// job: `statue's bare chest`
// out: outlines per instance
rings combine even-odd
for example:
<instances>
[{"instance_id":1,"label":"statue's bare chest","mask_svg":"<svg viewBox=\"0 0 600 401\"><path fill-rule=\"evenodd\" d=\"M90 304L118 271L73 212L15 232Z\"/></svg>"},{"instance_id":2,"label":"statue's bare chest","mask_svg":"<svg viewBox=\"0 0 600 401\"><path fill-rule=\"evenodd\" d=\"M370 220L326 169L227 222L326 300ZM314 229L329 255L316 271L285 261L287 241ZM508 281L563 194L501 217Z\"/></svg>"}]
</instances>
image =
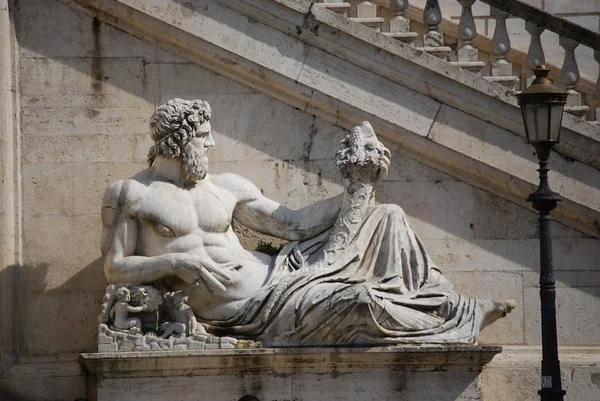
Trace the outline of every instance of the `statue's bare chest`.
<instances>
[{"instance_id":1,"label":"statue's bare chest","mask_svg":"<svg viewBox=\"0 0 600 401\"><path fill-rule=\"evenodd\" d=\"M201 230L205 232L225 232L230 227L235 201L229 193L207 183L199 183L195 188L181 188L169 183L155 182L148 187L148 191L142 202L144 203L139 209L145 212L138 214L138 219L146 226L162 236L173 236L180 237Z\"/></svg>"}]
</instances>

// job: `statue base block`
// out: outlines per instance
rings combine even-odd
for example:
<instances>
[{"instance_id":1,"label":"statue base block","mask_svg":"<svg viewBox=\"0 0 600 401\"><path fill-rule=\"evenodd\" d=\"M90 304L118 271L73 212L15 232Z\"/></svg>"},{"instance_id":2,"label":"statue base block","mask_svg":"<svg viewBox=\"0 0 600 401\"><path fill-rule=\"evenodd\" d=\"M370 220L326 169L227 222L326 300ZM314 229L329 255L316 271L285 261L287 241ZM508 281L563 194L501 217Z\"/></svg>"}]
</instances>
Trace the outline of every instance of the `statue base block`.
<instances>
[{"instance_id":1,"label":"statue base block","mask_svg":"<svg viewBox=\"0 0 600 401\"><path fill-rule=\"evenodd\" d=\"M102 401L138 400L149 399L156 401L199 401L236 401L245 395L251 395L262 401L333 401L340 400L381 401L388 400L475 401L483 399L483 388L480 375L482 367L503 349L497 346L392 346L388 347L326 348L274 348L229 350L114 352L80 354L80 360L90 374L88 384L88 399Z\"/></svg>"}]
</instances>

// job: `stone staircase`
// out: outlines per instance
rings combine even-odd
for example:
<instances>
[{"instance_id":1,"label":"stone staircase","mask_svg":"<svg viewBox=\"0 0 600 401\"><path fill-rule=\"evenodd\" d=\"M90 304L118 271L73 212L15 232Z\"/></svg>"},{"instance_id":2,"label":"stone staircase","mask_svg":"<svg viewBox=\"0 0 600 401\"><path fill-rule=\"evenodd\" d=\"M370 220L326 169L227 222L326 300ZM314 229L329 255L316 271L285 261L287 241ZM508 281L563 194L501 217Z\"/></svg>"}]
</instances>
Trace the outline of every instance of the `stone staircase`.
<instances>
[{"instance_id":1,"label":"stone staircase","mask_svg":"<svg viewBox=\"0 0 600 401\"><path fill-rule=\"evenodd\" d=\"M144 0L61 0L66 4L150 42L155 43L191 61L308 113L317 115L347 129L363 120L368 120L390 149L525 207L531 207L524 199L537 187L537 162L530 147L523 143L524 133L520 113L511 84L516 77L508 74L512 51L507 52L499 33L493 41L500 50L495 55L491 77L480 76L485 63L476 59L481 38L477 36L469 20L471 0L462 1L464 22L459 25L456 50L446 44L448 21L443 20L436 1L429 1L421 15L426 28L421 46L409 45L422 39L412 30L409 17L416 10L403 1L314 3L308 0L197 0L185 4L179 0L164 0L159 8ZM600 128L576 116L566 114L563 119L562 136L552 163L552 185L565 198L553 215L557 220L588 235L600 237Z\"/></svg>"}]
</instances>

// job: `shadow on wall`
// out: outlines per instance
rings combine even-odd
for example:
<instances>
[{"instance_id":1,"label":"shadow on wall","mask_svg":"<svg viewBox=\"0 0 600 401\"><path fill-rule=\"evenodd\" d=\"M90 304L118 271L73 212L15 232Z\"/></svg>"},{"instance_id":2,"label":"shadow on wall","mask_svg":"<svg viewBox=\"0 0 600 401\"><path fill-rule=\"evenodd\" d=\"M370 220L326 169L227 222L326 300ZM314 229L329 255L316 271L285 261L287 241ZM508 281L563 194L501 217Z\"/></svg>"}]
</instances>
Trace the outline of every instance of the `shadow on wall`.
<instances>
[{"instance_id":1,"label":"shadow on wall","mask_svg":"<svg viewBox=\"0 0 600 401\"><path fill-rule=\"evenodd\" d=\"M0 280L4 280L6 274L16 284L14 288L12 321L14 348L25 354L42 354L48 351L48 345L52 344L52 351L66 353L91 352L96 350L97 317L99 313L106 283L103 272L102 259L98 258L57 285L53 284L62 277L56 277L58 268L56 264L43 263L38 265L12 266L2 270Z\"/></svg>"}]
</instances>

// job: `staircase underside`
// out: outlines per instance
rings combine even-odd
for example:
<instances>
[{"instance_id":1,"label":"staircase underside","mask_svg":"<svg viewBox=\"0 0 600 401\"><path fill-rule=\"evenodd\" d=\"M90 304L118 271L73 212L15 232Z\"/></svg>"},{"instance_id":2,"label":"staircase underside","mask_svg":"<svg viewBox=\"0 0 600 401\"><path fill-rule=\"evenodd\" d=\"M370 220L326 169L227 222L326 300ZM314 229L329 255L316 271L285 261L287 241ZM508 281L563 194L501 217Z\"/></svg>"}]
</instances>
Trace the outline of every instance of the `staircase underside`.
<instances>
[{"instance_id":1,"label":"staircase underside","mask_svg":"<svg viewBox=\"0 0 600 401\"><path fill-rule=\"evenodd\" d=\"M350 128L360 121L369 120L377 133L391 149L520 205L531 207L524 200L537 186L536 160L531 147L525 144L521 116L515 100L507 89L337 14L309 0L197 0L186 2L175 0L156 2L144 0L61 0L65 3L145 40L159 45L191 61L311 114L315 114L345 128ZM560 222L600 239L600 128L565 113L560 144L551 160L551 187L565 198L552 215Z\"/></svg>"}]
</instances>

